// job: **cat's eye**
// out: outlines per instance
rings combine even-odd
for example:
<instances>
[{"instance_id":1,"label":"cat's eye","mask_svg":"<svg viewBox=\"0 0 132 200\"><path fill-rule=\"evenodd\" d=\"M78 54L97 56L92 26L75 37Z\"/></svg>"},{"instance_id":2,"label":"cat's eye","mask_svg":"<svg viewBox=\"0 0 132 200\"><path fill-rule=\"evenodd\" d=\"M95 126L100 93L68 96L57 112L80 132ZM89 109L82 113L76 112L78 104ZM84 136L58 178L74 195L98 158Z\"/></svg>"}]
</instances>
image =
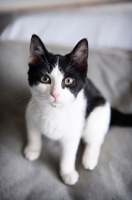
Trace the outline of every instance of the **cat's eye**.
<instances>
[{"instance_id":1,"label":"cat's eye","mask_svg":"<svg viewBox=\"0 0 132 200\"><path fill-rule=\"evenodd\" d=\"M49 84L51 83L50 78L47 76L45 75L41 77L40 80L42 83Z\"/></svg>"},{"instance_id":2,"label":"cat's eye","mask_svg":"<svg viewBox=\"0 0 132 200\"><path fill-rule=\"evenodd\" d=\"M67 77L64 82L65 82L65 86L66 84L67 86L72 84L72 83L76 80L70 77Z\"/></svg>"}]
</instances>

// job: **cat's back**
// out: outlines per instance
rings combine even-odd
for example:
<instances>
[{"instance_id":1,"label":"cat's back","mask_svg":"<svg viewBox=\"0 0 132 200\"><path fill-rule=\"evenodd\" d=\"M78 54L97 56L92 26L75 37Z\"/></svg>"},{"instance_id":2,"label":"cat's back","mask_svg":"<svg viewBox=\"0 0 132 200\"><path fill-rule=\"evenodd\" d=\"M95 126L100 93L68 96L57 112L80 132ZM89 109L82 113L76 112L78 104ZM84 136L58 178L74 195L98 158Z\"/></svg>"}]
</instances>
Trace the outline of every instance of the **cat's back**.
<instances>
[{"instance_id":1,"label":"cat's back","mask_svg":"<svg viewBox=\"0 0 132 200\"><path fill-rule=\"evenodd\" d=\"M105 104L106 103L106 99L104 98L102 94L96 87L90 79L87 79L86 82L84 89L84 94L87 102L86 113L86 119L92 111L97 107Z\"/></svg>"}]
</instances>

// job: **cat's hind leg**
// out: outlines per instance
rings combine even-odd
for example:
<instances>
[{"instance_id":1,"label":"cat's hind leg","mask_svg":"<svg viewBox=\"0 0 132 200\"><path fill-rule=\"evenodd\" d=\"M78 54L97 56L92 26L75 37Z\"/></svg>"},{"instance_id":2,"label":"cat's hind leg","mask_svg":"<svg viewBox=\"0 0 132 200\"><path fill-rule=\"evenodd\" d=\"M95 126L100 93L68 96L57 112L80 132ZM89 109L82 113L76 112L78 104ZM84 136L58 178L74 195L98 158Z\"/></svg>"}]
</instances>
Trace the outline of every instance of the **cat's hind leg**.
<instances>
[{"instance_id":1,"label":"cat's hind leg","mask_svg":"<svg viewBox=\"0 0 132 200\"><path fill-rule=\"evenodd\" d=\"M83 139L86 145L85 148L83 156L82 161L83 164L85 169L93 170L96 166L98 162L98 160L100 153L101 146L104 140L104 138L108 130L110 121L110 106L108 102L104 103L106 104L97 107L92 111L88 117L85 128L83 134Z\"/></svg>"}]
</instances>

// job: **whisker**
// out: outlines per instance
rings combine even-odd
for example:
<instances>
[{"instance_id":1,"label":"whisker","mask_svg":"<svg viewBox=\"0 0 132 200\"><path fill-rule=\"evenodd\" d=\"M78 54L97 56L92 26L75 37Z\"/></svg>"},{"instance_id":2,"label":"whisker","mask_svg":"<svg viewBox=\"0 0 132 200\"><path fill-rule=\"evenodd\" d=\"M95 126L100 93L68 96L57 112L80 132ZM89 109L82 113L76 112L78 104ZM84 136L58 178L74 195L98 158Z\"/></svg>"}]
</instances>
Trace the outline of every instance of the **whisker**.
<instances>
[{"instance_id":1,"label":"whisker","mask_svg":"<svg viewBox=\"0 0 132 200\"><path fill-rule=\"evenodd\" d=\"M28 107L28 113L34 105L38 103L36 101L34 102L33 103L30 107L29 109Z\"/></svg>"},{"instance_id":2,"label":"whisker","mask_svg":"<svg viewBox=\"0 0 132 200\"><path fill-rule=\"evenodd\" d=\"M88 102L87 104L88 108L87 106L89 112L91 107L91 106Z\"/></svg>"},{"instance_id":3,"label":"whisker","mask_svg":"<svg viewBox=\"0 0 132 200\"><path fill-rule=\"evenodd\" d=\"M42 61L45 65L48 71L50 72L49 63L46 62L45 64L44 60L40 57L42 56L39 56L37 53L37 55ZM45 73L45 72L44 71L44 73Z\"/></svg>"},{"instance_id":4,"label":"whisker","mask_svg":"<svg viewBox=\"0 0 132 200\"><path fill-rule=\"evenodd\" d=\"M46 60L47 66L48 64L48 69L51 70L49 69L50 65L47 58L46 57L44 52L44 56Z\"/></svg>"},{"instance_id":5,"label":"whisker","mask_svg":"<svg viewBox=\"0 0 132 200\"><path fill-rule=\"evenodd\" d=\"M38 53L37 56L41 59L43 63L47 66L47 62L46 64L40 55L39 57Z\"/></svg>"},{"instance_id":6,"label":"whisker","mask_svg":"<svg viewBox=\"0 0 132 200\"><path fill-rule=\"evenodd\" d=\"M75 60L71 65L72 60L71 59L67 68L68 69L67 72L70 72L68 71L70 67L71 68L76 62L79 58L77 56L77 60L76 58ZM83 50L79 50L78 53L82 51ZM87 50L87 48L84 48L84 50Z\"/></svg>"},{"instance_id":7,"label":"whisker","mask_svg":"<svg viewBox=\"0 0 132 200\"><path fill-rule=\"evenodd\" d=\"M40 55L39 57L40 51L38 50L34 51L39 54L36 55L43 61L43 62L46 66L49 71L50 71L50 67L49 69L50 65L46 56L45 57L45 53L43 54L45 58L46 62L45 64L45 62L41 57ZM36 44L35 46L37 48L38 48Z\"/></svg>"},{"instance_id":8,"label":"whisker","mask_svg":"<svg viewBox=\"0 0 132 200\"><path fill-rule=\"evenodd\" d=\"M17 92L21 91L22 90L28 90L29 91L28 85L26 86L24 86L18 89Z\"/></svg>"},{"instance_id":9,"label":"whisker","mask_svg":"<svg viewBox=\"0 0 132 200\"><path fill-rule=\"evenodd\" d=\"M27 107L28 101L26 102L24 102L20 111L19 112L19 119L20 117L20 116L26 107Z\"/></svg>"},{"instance_id":10,"label":"whisker","mask_svg":"<svg viewBox=\"0 0 132 200\"><path fill-rule=\"evenodd\" d=\"M31 98L31 94L30 96L27 96L21 99L14 103L13 102L13 106L14 106L19 103L20 103L25 100L29 100Z\"/></svg>"},{"instance_id":11,"label":"whisker","mask_svg":"<svg viewBox=\"0 0 132 200\"><path fill-rule=\"evenodd\" d=\"M76 68L75 66L73 67L72 66L76 63L77 60L78 60L78 58L71 64L71 61L70 61L70 65L68 66L68 69L66 70L66 73L69 73L72 71ZM71 67L72 67L72 68Z\"/></svg>"}]
</instances>

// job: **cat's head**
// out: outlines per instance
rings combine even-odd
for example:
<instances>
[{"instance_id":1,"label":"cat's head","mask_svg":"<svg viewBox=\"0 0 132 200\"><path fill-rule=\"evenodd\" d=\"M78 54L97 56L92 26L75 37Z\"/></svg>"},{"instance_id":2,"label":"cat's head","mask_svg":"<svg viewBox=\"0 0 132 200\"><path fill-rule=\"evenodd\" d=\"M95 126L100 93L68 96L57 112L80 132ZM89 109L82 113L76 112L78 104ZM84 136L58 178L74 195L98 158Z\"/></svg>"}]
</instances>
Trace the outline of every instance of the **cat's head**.
<instances>
[{"instance_id":1,"label":"cat's head","mask_svg":"<svg viewBox=\"0 0 132 200\"><path fill-rule=\"evenodd\" d=\"M28 73L29 85L30 85L32 94L36 100L42 103L46 102L54 106L59 106L74 102L77 97L79 93L83 88L85 84L87 76L87 70L88 66L87 62L88 54L88 44L87 39L83 39L79 41L72 51L68 54L64 56L60 55L55 55L49 52L45 47L41 40L37 35L33 35L31 39L30 48L29 69Z\"/></svg>"}]
</instances>

